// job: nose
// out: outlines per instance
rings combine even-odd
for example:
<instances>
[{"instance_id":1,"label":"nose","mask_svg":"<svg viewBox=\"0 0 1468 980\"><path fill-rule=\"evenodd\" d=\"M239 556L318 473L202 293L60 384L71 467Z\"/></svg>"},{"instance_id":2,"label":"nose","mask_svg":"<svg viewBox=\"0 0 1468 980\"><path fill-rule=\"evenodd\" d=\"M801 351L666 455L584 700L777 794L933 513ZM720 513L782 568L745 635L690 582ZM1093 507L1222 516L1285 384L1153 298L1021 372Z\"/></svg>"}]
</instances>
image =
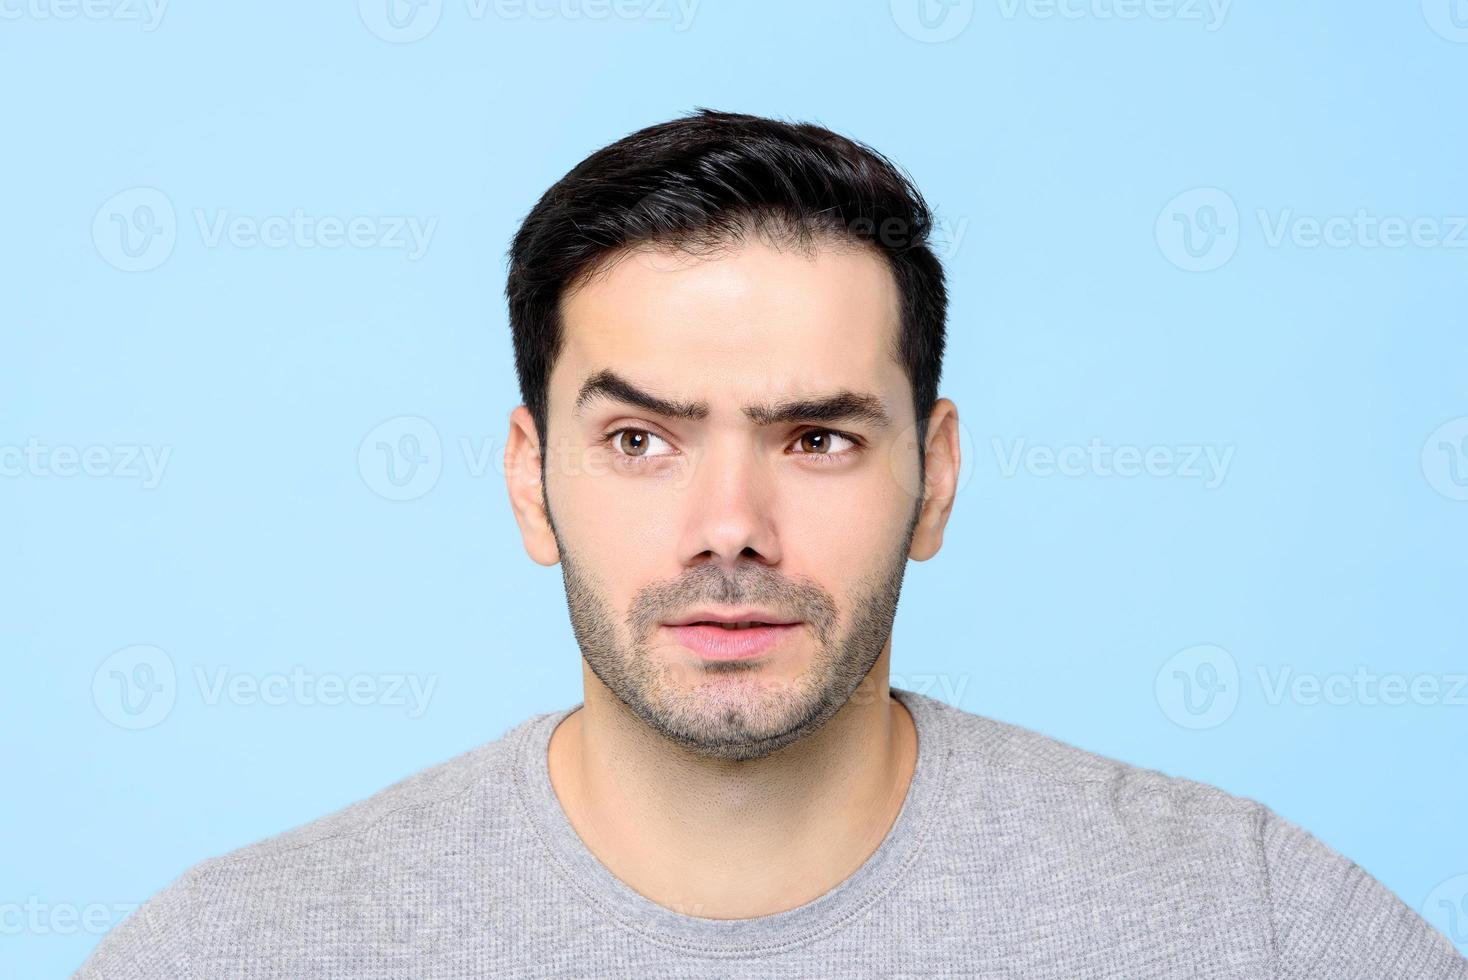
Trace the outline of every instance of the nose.
<instances>
[{"instance_id":1,"label":"nose","mask_svg":"<svg viewBox=\"0 0 1468 980\"><path fill-rule=\"evenodd\" d=\"M686 508L680 551L684 563L715 562L732 575L741 561L756 561L774 566L781 558L774 510L777 490L773 473L754 448L732 436L726 439L711 439L693 461L693 472L685 491Z\"/></svg>"}]
</instances>

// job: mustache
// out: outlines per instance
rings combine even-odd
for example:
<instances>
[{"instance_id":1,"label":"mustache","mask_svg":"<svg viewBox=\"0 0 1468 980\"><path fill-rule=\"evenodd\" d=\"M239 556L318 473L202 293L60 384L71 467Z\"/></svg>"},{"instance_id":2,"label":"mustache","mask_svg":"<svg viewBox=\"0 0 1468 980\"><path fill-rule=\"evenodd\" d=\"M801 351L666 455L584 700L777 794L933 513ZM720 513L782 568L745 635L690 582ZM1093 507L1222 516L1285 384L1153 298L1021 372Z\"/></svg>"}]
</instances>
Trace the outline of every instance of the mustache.
<instances>
[{"instance_id":1,"label":"mustache","mask_svg":"<svg viewBox=\"0 0 1468 980\"><path fill-rule=\"evenodd\" d=\"M837 617L837 605L827 591L808 579L791 579L765 566L751 563L742 565L732 572L710 563L696 566L674 580L653 583L638 590L630 605L629 620L639 638L647 636L660 624L683 610L699 605L754 606L774 611L785 618L807 622L823 633Z\"/></svg>"}]
</instances>

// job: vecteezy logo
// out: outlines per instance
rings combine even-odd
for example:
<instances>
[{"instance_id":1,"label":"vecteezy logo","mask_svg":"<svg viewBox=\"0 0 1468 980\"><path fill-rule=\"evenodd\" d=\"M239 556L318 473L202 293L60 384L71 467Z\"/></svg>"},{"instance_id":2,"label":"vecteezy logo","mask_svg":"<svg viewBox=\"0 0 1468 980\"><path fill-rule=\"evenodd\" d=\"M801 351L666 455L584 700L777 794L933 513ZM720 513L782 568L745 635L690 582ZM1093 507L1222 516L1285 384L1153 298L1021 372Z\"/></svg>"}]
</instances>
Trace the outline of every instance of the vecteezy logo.
<instances>
[{"instance_id":1,"label":"vecteezy logo","mask_svg":"<svg viewBox=\"0 0 1468 980\"><path fill-rule=\"evenodd\" d=\"M916 40L928 43L937 43L953 39L966 29L974 15L974 0L891 0L891 13L896 24L905 33Z\"/></svg>"},{"instance_id":2,"label":"vecteezy logo","mask_svg":"<svg viewBox=\"0 0 1468 980\"><path fill-rule=\"evenodd\" d=\"M894 479L911 498L922 498L926 493L924 474L918 473L917 456L917 426L909 423L903 430L901 436L893 440L888 449L888 465ZM955 496L963 491L973 475L974 461L977 457L972 433L960 418L957 422L957 431L959 439L959 471L954 490ZM934 470L931 451L927 454L925 469L929 474Z\"/></svg>"},{"instance_id":3,"label":"vecteezy logo","mask_svg":"<svg viewBox=\"0 0 1468 980\"><path fill-rule=\"evenodd\" d=\"M120 192L104 202L95 215L92 228L93 242L104 260L117 269L128 272L148 271L157 267L167 260L173 251L177 235L177 224L173 204L164 193L152 187L135 187Z\"/></svg>"},{"instance_id":4,"label":"vecteezy logo","mask_svg":"<svg viewBox=\"0 0 1468 980\"><path fill-rule=\"evenodd\" d=\"M1468 0L1422 0L1422 8L1425 19L1432 30L1445 39L1458 43L1468 43Z\"/></svg>"},{"instance_id":5,"label":"vecteezy logo","mask_svg":"<svg viewBox=\"0 0 1468 980\"><path fill-rule=\"evenodd\" d=\"M364 24L373 34L386 41L397 43L408 43L420 40L433 31L439 22L442 11L442 0L358 0L359 14Z\"/></svg>"},{"instance_id":6,"label":"vecteezy logo","mask_svg":"<svg viewBox=\"0 0 1468 980\"><path fill-rule=\"evenodd\" d=\"M1441 495L1451 500L1468 501L1468 416L1451 420L1438 427L1428 438L1422 449L1422 470L1429 484Z\"/></svg>"},{"instance_id":7,"label":"vecteezy logo","mask_svg":"<svg viewBox=\"0 0 1468 980\"><path fill-rule=\"evenodd\" d=\"M1461 950L1468 951L1468 874L1461 874L1440 883L1430 894L1420 910L1423 917L1440 931Z\"/></svg>"},{"instance_id":8,"label":"vecteezy logo","mask_svg":"<svg viewBox=\"0 0 1468 980\"><path fill-rule=\"evenodd\" d=\"M155 726L165 719L174 705L177 689L174 664L168 654L157 646L135 645L116 651L104 660L94 674L92 686L93 700L102 716L122 729L139 730Z\"/></svg>"},{"instance_id":9,"label":"vecteezy logo","mask_svg":"<svg viewBox=\"0 0 1468 980\"><path fill-rule=\"evenodd\" d=\"M369 489L388 500L403 501L419 498L426 494L437 484L442 468L442 451L440 437L435 427L425 419L415 416L400 416L385 421L370 431L360 444L358 458L359 472Z\"/></svg>"},{"instance_id":10,"label":"vecteezy logo","mask_svg":"<svg viewBox=\"0 0 1468 980\"><path fill-rule=\"evenodd\" d=\"M1161 211L1155 224L1155 238L1164 257L1179 268L1193 272L1211 271L1227 263L1236 252L1239 244L1239 215L1235 203L1228 194L1218 188L1197 188L1177 195Z\"/></svg>"},{"instance_id":11,"label":"vecteezy logo","mask_svg":"<svg viewBox=\"0 0 1468 980\"><path fill-rule=\"evenodd\" d=\"M1226 649L1212 645L1197 645L1180 651L1167 660L1158 671L1155 681L1155 691L1158 703L1167 717L1181 727L1198 730L1216 727L1230 718L1237 706L1240 688L1237 663Z\"/></svg>"}]
</instances>

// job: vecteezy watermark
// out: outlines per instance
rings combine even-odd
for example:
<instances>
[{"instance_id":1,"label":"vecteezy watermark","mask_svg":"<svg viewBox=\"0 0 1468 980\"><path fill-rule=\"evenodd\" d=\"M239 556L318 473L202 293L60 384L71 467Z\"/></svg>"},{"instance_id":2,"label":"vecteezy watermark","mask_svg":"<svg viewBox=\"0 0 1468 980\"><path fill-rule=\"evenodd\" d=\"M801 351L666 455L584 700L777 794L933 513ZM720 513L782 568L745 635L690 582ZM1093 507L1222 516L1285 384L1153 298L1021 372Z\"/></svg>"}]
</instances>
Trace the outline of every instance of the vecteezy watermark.
<instances>
[{"instance_id":1,"label":"vecteezy watermark","mask_svg":"<svg viewBox=\"0 0 1468 980\"><path fill-rule=\"evenodd\" d=\"M469 478L483 478L492 471L501 476L505 475L504 448L490 438L458 437L449 452L434 424L421 416L405 415L387 419L371 429L357 446L358 472L365 486L383 499L400 502L420 499L436 487L444 470L446 457L457 458ZM614 464L600 447L571 448L563 444L548 450L546 467L567 475L604 475L614 471Z\"/></svg>"},{"instance_id":2,"label":"vecteezy watermark","mask_svg":"<svg viewBox=\"0 0 1468 980\"><path fill-rule=\"evenodd\" d=\"M1215 32L1223 26L1233 0L996 0L999 14L1003 20L1066 21L1088 20L1103 21L1168 21L1200 24L1207 32ZM891 11L894 22L908 36L926 43L938 43L954 39L969 26L975 11L974 0L891 0Z\"/></svg>"},{"instance_id":3,"label":"vecteezy watermark","mask_svg":"<svg viewBox=\"0 0 1468 980\"><path fill-rule=\"evenodd\" d=\"M1420 909L1423 918L1436 928L1461 951L1468 952L1468 874L1459 874L1442 882L1430 892Z\"/></svg>"},{"instance_id":4,"label":"vecteezy watermark","mask_svg":"<svg viewBox=\"0 0 1468 980\"><path fill-rule=\"evenodd\" d=\"M436 486L443 467L442 441L437 430L431 422L419 416L399 416L384 421L367 433L358 447L358 471L365 485L376 494L390 501L405 501L421 498Z\"/></svg>"},{"instance_id":5,"label":"vecteezy watermark","mask_svg":"<svg viewBox=\"0 0 1468 980\"><path fill-rule=\"evenodd\" d=\"M1163 255L1178 268L1193 272L1211 271L1227 263L1238 249L1240 234L1238 209L1232 198L1222 190L1212 187L1202 187L1180 193L1167 203L1157 217L1154 229L1154 236Z\"/></svg>"},{"instance_id":6,"label":"vecteezy watermark","mask_svg":"<svg viewBox=\"0 0 1468 980\"><path fill-rule=\"evenodd\" d=\"M969 25L974 15L974 0L891 0L890 7L893 20L902 32L916 40L926 43L939 43L957 38Z\"/></svg>"},{"instance_id":7,"label":"vecteezy watermark","mask_svg":"<svg viewBox=\"0 0 1468 980\"><path fill-rule=\"evenodd\" d=\"M232 214L223 208L208 215L202 208L192 212L205 246L213 249L225 243L236 248L341 248L403 250L408 261L416 261L425 255L438 222L436 216L423 219L408 215L313 216L296 207L289 215L256 216Z\"/></svg>"},{"instance_id":8,"label":"vecteezy watermark","mask_svg":"<svg viewBox=\"0 0 1468 980\"><path fill-rule=\"evenodd\" d=\"M911 498L920 498L926 493L925 474L919 470L917 459L917 425L909 423L893 437L888 447L887 462L891 476ZM962 493L971 481L978 456L971 430L960 418L957 425L959 444L959 473L954 489L955 495ZM926 466L930 470L933 465L930 453Z\"/></svg>"},{"instance_id":9,"label":"vecteezy watermark","mask_svg":"<svg viewBox=\"0 0 1468 980\"><path fill-rule=\"evenodd\" d=\"M936 698L954 707L961 707L961 702L970 680L970 675L966 673L955 675L944 673L912 673L904 675L895 673L888 676L888 688L897 688Z\"/></svg>"},{"instance_id":10,"label":"vecteezy watermark","mask_svg":"<svg viewBox=\"0 0 1468 980\"><path fill-rule=\"evenodd\" d=\"M410 501L423 497L436 487L443 472L446 458L457 458L469 478L483 478L492 471L501 477L505 475L504 448L492 439L458 436L450 453L434 424L421 416L404 415L387 419L370 430L358 445L357 456L358 472L365 486L380 497L392 501ZM563 444L547 451L547 468L568 475L604 475L614 471L614 464L599 447L570 448Z\"/></svg>"},{"instance_id":11,"label":"vecteezy watermark","mask_svg":"<svg viewBox=\"0 0 1468 980\"><path fill-rule=\"evenodd\" d=\"M402 415L380 422L364 436L357 448L357 470L365 487L389 502L421 499L436 487L448 463L454 460L468 477L479 480L492 472L503 478L506 474L505 447L490 438L460 436L448 447L433 423L419 415ZM601 446L576 446L563 442L547 450L545 469L568 476L602 476L619 471L613 453ZM887 462L892 476L909 495L921 496L926 489L917 465L916 425L910 424L887 445ZM960 420L958 426L960 466L954 494L961 493L972 478L976 456L970 431ZM658 484L664 489L685 487L695 476L695 467L685 466L674 476L663 475Z\"/></svg>"},{"instance_id":12,"label":"vecteezy watermark","mask_svg":"<svg viewBox=\"0 0 1468 980\"><path fill-rule=\"evenodd\" d=\"M894 215L877 218L865 215L851 217L840 223L834 222L825 229L835 235L870 244L884 252L901 253L920 246L928 247L938 258L949 260L957 256L965 239L970 222L967 215L952 215L934 212L927 220L917 221ZM664 191L654 191L643 196L631 206L606 219L606 226L599 234L614 239L637 241L646 237L647 215L664 212L669 206ZM633 256L635 260L657 267L662 265L668 253L681 258L680 250L672 248L665 250L645 250Z\"/></svg>"},{"instance_id":13,"label":"vecteezy watermark","mask_svg":"<svg viewBox=\"0 0 1468 980\"><path fill-rule=\"evenodd\" d=\"M1165 446L1107 445L1097 436L1084 446L1076 444L1060 446L1028 445L1024 438L1017 438L1009 445L996 436L990 443L1003 478L1013 478L1022 470L1032 477L1119 477L1128 479L1144 476L1162 479L1199 479L1205 489L1214 489L1223 484L1235 453L1235 446L1193 445Z\"/></svg>"},{"instance_id":14,"label":"vecteezy watermark","mask_svg":"<svg viewBox=\"0 0 1468 980\"><path fill-rule=\"evenodd\" d=\"M1468 216L1380 216L1360 208L1350 215L1300 215L1289 207L1273 211L1263 208L1255 210L1267 247L1278 248L1287 242L1297 248L1427 249L1440 248L1451 249L1468 248Z\"/></svg>"},{"instance_id":15,"label":"vecteezy watermark","mask_svg":"<svg viewBox=\"0 0 1468 980\"><path fill-rule=\"evenodd\" d=\"M49 446L32 437L24 445L0 444L0 477L67 478L82 476L91 478L138 479L142 489L155 489L160 483L172 452L172 446L126 445L106 445L98 444L83 446L65 445Z\"/></svg>"},{"instance_id":16,"label":"vecteezy watermark","mask_svg":"<svg viewBox=\"0 0 1468 980\"><path fill-rule=\"evenodd\" d=\"M144 32L152 32L160 26L169 0L0 0L0 20L71 21L80 19L92 21L114 21L128 23L137 22Z\"/></svg>"},{"instance_id":17,"label":"vecteezy watermark","mask_svg":"<svg viewBox=\"0 0 1468 980\"><path fill-rule=\"evenodd\" d=\"M674 32L681 33L691 28L700 0L462 0L464 17L475 22L491 18L504 21L526 20L539 21L578 21L633 20L670 23ZM444 12L444 0L358 0L358 12L364 27L382 40L394 43L411 43L425 38L438 27Z\"/></svg>"},{"instance_id":18,"label":"vecteezy watermark","mask_svg":"<svg viewBox=\"0 0 1468 980\"><path fill-rule=\"evenodd\" d=\"M153 270L167 260L175 247L177 235L176 215L171 200L160 190L150 187L135 187L121 191L104 202L93 217L92 239L103 259L116 268L129 273Z\"/></svg>"},{"instance_id":19,"label":"vecteezy watermark","mask_svg":"<svg viewBox=\"0 0 1468 980\"><path fill-rule=\"evenodd\" d=\"M1201 24L1205 32L1217 32L1223 25L1233 0L997 0L1001 16L1008 21L1022 16L1037 20L1059 19L1064 20L1134 21L1138 20L1171 21Z\"/></svg>"},{"instance_id":20,"label":"vecteezy watermark","mask_svg":"<svg viewBox=\"0 0 1468 980\"><path fill-rule=\"evenodd\" d=\"M37 896L29 896L23 901L0 902L0 935L73 935L79 933L98 935L104 934L138 908L138 903L113 903L93 902L87 903L49 902Z\"/></svg>"},{"instance_id":21,"label":"vecteezy watermark","mask_svg":"<svg viewBox=\"0 0 1468 980\"><path fill-rule=\"evenodd\" d=\"M209 667L195 663L190 672L202 704L212 707L227 704L242 707L268 706L336 707L341 706L403 708L410 719L420 718L429 707L439 676L393 672L360 672L349 675L310 671L298 664L287 671L237 672L222 664ZM114 652L93 672L92 700L104 718L121 728L139 730L154 727L167 718L175 706L180 687L174 661L167 652L153 645L136 645Z\"/></svg>"},{"instance_id":22,"label":"vecteezy watermark","mask_svg":"<svg viewBox=\"0 0 1468 980\"><path fill-rule=\"evenodd\" d=\"M1423 15L1429 27L1442 38L1457 43L1468 43L1468 3L1463 0L1422 0L1421 5Z\"/></svg>"},{"instance_id":23,"label":"vecteezy watermark","mask_svg":"<svg viewBox=\"0 0 1468 980\"><path fill-rule=\"evenodd\" d=\"M1336 672L1324 674L1296 671L1287 664L1272 670L1261 664L1256 669L1266 703L1274 707L1286 701L1301 706L1330 705L1397 706L1406 705L1468 707L1468 673L1424 674L1378 673L1360 665L1352 673Z\"/></svg>"},{"instance_id":24,"label":"vecteezy watermark","mask_svg":"<svg viewBox=\"0 0 1468 980\"><path fill-rule=\"evenodd\" d=\"M359 15L364 25L371 33L384 40L396 43L410 43L426 37L437 27L442 15L442 0L358 0Z\"/></svg>"},{"instance_id":25,"label":"vecteezy watermark","mask_svg":"<svg viewBox=\"0 0 1468 980\"><path fill-rule=\"evenodd\" d=\"M886 251L901 252L909 249L920 242L917 227L902 218L891 216L879 222L868 218L856 218L845 224L845 233L855 240L869 242ZM937 257L947 260L955 257L966 235L969 222L967 216L950 217L937 215L920 241L929 247Z\"/></svg>"},{"instance_id":26,"label":"vecteezy watermark","mask_svg":"<svg viewBox=\"0 0 1468 980\"><path fill-rule=\"evenodd\" d=\"M1468 501L1468 416L1448 420L1433 431L1424 444L1421 459L1423 473L1430 486L1447 500Z\"/></svg>"},{"instance_id":27,"label":"vecteezy watermark","mask_svg":"<svg viewBox=\"0 0 1468 980\"><path fill-rule=\"evenodd\" d=\"M1237 662L1227 650L1217 645L1203 644L1186 648L1172 655L1157 671L1154 683L1155 697L1165 716L1181 727L1198 730L1216 727L1231 717L1238 705L1240 694L1240 682Z\"/></svg>"},{"instance_id":28,"label":"vecteezy watermark","mask_svg":"<svg viewBox=\"0 0 1468 980\"><path fill-rule=\"evenodd\" d=\"M118 650L106 658L94 672L92 686L93 701L104 718L121 728L139 730L154 727L171 713L177 694L176 671L171 657L160 648L150 645L135 645Z\"/></svg>"},{"instance_id":29,"label":"vecteezy watermark","mask_svg":"<svg viewBox=\"0 0 1468 980\"><path fill-rule=\"evenodd\" d=\"M341 705L403 707L409 719L418 719L425 711L437 685L438 676L398 673L358 673L348 676L331 673L313 673L298 665L289 671L260 674L232 673L227 667L219 666L209 669L195 664L193 674L204 704L214 706L224 702L240 706L282 706L287 705L336 707Z\"/></svg>"},{"instance_id":30,"label":"vecteezy watermark","mask_svg":"<svg viewBox=\"0 0 1468 980\"><path fill-rule=\"evenodd\" d=\"M407 215L316 215L297 207L286 213L265 215L239 214L226 209L193 208L190 213L200 242L205 248L340 249L402 251L408 261L417 261L427 253L439 219ZM158 268L172 255L179 235L179 224L172 200L156 187L133 187L118 193L104 202L93 218L92 239L102 258L120 271L139 272Z\"/></svg>"},{"instance_id":31,"label":"vecteezy watermark","mask_svg":"<svg viewBox=\"0 0 1468 980\"><path fill-rule=\"evenodd\" d=\"M1316 215L1298 213L1294 208L1255 208L1262 243L1266 248L1395 250L1406 249L1468 249L1468 215L1414 216L1376 214L1362 207L1351 213ZM1154 236L1164 257L1177 267L1189 272L1206 272L1219 268L1232 259L1240 246L1244 229L1236 202L1229 194L1213 186L1181 192L1164 206L1155 223Z\"/></svg>"},{"instance_id":32,"label":"vecteezy watermark","mask_svg":"<svg viewBox=\"0 0 1468 980\"><path fill-rule=\"evenodd\" d=\"M1334 706L1393 707L1406 706L1468 708L1468 673L1419 673L1379 672L1361 664L1350 671L1317 672L1298 671L1291 665L1270 666L1257 664L1254 671L1264 706L1276 707L1286 703L1302 707ZM1187 648L1173 655L1159 669L1154 680L1156 698L1165 716L1182 727L1197 730L1219 727L1234 714L1243 693L1242 676L1234 656L1222 647L1206 644Z\"/></svg>"}]
</instances>

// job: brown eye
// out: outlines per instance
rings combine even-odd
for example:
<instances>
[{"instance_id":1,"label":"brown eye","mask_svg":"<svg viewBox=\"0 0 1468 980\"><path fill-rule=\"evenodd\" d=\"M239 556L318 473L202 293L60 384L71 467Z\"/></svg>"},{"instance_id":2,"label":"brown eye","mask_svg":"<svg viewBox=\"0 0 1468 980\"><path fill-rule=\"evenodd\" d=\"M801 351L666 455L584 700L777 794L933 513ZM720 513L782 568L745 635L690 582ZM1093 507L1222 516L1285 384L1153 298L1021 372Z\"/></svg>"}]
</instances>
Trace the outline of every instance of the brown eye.
<instances>
[{"instance_id":1,"label":"brown eye","mask_svg":"<svg viewBox=\"0 0 1468 980\"><path fill-rule=\"evenodd\" d=\"M822 453L829 452L830 446L829 434L821 431L814 431L801 435L801 442L803 451L811 453Z\"/></svg>"},{"instance_id":2,"label":"brown eye","mask_svg":"<svg viewBox=\"0 0 1468 980\"><path fill-rule=\"evenodd\" d=\"M623 427L607 434L603 442L609 443L616 455L624 459L648 459L671 455L670 451L656 452L651 450L657 442L663 442L667 450L672 450L661 437L647 430L629 427Z\"/></svg>"},{"instance_id":3,"label":"brown eye","mask_svg":"<svg viewBox=\"0 0 1468 980\"><path fill-rule=\"evenodd\" d=\"M816 455L833 455L833 439L851 441L847 437L829 430L811 430L802 434L798 440L801 447L801 452Z\"/></svg>"},{"instance_id":4,"label":"brown eye","mask_svg":"<svg viewBox=\"0 0 1468 980\"><path fill-rule=\"evenodd\" d=\"M646 453L648 445L648 433L640 430L626 429L621 432L618 443L619 448L628 456L640 456Z\"/></svg>"}]
</instances>

